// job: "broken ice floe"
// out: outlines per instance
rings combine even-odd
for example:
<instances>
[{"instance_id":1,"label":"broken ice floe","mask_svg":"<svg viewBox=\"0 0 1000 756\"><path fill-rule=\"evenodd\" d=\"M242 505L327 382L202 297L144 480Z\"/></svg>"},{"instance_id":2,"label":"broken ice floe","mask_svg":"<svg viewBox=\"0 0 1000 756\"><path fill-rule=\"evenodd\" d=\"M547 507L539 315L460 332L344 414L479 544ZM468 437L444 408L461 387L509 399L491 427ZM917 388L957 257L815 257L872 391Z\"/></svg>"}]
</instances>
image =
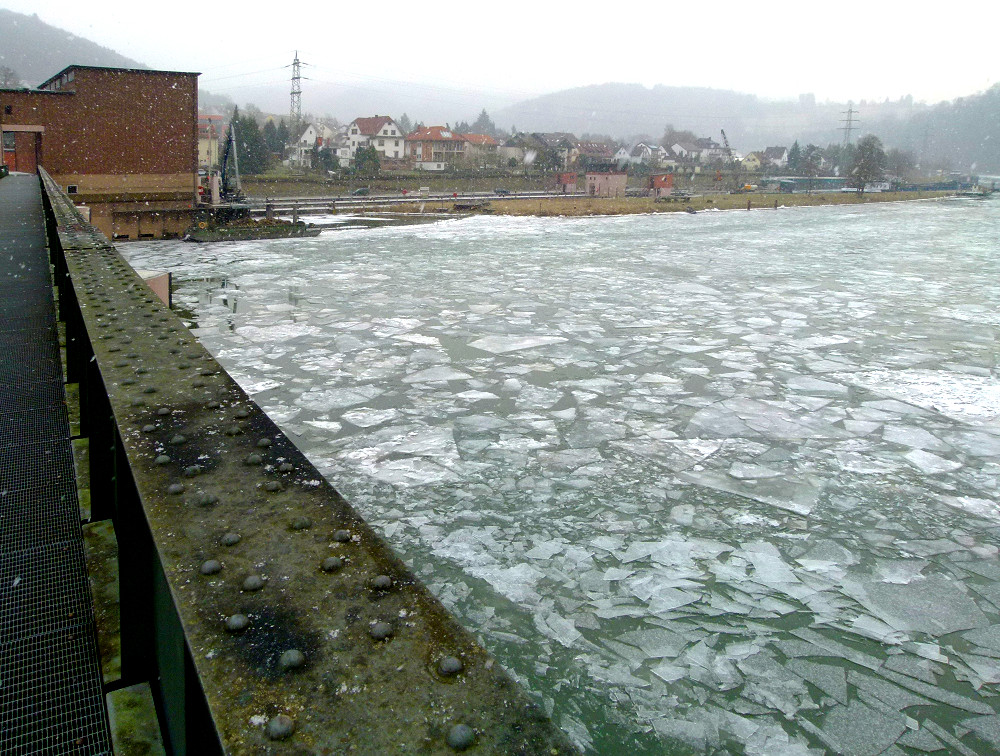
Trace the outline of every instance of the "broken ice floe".
<instances>
[{"instance_id":1,"label":"broken ice floe","mask_svg":"<svg viewBox=\"0 0 1000 756\"><path fill-rule=\"evenodd\" d=\"M918 229L951 223L955 213L909 207L835 208L782 213L614 219L475 218L447 227L413 227L338 238L336 255L323 240L288 241L277 256L264 244L219 245L193 260L182 245L137 243L122 251L175 271L177 301L196 314L198 336L339 488L392 542L449 607L544 701L545 710L591 752L659 752L680 741L696 751L796 754L934 751L992 753L998 741L995 688L1000 672L1000 572L995 525L1000 524L1000 395L994 375L998 264L983 235L955 226L930 249Z\"/></svg>"}]
</instances>

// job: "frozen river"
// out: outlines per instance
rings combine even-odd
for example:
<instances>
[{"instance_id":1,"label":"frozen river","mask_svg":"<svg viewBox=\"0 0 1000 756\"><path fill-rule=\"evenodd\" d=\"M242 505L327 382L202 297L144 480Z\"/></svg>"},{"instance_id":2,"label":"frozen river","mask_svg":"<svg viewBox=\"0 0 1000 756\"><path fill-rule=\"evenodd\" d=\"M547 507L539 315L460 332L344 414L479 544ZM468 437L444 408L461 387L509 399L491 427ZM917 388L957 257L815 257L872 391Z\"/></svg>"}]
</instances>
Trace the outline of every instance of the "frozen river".
<instances>
[{"instance_id":1,"label":"frozen river","mask_svg":"<svg viewBox=\"0 0 1000 756\"><path fill-rule=\"evenodd\" d=\"M997 334L1000 323L1000 201L948 200L889 205L576 219L478 217L421 226L326 233L314 239L199 246L175 241L122 245L134 267L173 270L176 305L204 344L439 596L583 747L596 753L911 754L926 752L993 753L1000 749L1000 490L1000 389Z\"/></svg>"}]
</instances>

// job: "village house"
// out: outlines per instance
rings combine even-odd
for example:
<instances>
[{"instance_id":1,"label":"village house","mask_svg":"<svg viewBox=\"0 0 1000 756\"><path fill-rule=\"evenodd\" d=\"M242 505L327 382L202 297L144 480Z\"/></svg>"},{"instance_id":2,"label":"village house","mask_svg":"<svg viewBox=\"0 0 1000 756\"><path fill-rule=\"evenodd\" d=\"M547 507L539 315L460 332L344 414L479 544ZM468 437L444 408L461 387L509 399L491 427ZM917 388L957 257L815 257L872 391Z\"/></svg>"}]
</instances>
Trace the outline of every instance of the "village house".
<instances>
[{"instance_id":1,"label":"village house","mask_svg":"<svg viewBox=\"0 0 1000 756\"><path fill-rule=\"evenodd\" d=\"M747 154L741 162L742 169L752 172L756 172L760 171L762 166L765 162L763 152L755 151Z\"/></svg>"},{"instance_id":2,"label":"village house","mask_svg":"<svg viewBox=\"0 0 1000 756\"><path fill-rule=\"evenodd\" d=\"M662 174L656 174L650 175L648 186L651 195L655 198L670 196L673 191L675 178L673 173L666 173Z\"/></svg>"},{"instance_id":3,"label":"village house","mask_svg":"<svg viewBox=\"0 0 1000 756\"><path fill-rule=\"evenodd\" d=\"M503 163L510 167L524 166L533 163L539 154L546 149L545 144L533 135L522 133L517 133L508 138L497 150Z\"/></svg>"},{"instance_id":4,"label":"village house","mask_svg":"<svg viewBox=\"0 0 1000 756\"><path fill-rule=\"evenodd\" d=\"M556 186L555 191L565 194L575 194L577 190L577 183L578 177L575 172L563 172L556 175Z\"/></svg>"},{"instance_id":5,"label":"village house","mask_svg":"<svg viewBox=\"0 0 1000 756\"><path fill-rule=\"evenodd\" d=\"M405 155L405 135L397 123L389 116L377 116L356 119L349 124L347 132L351 160L359 147L374 147L383 158L400 159Z\"/></svg>"},{"instance_id":6,"label":"village house","mask_svg":"<svg viewBox=\"0 0 1000 756\"><path fill-rule=\"evenodd\" d=\"M619 171L609 172L587 172L586 177L587 194L596 197L624 197L627 183L627 173Z\"/></svg>"},{"instance_id":7,"label":"village house","mask_svg":"<svg viewBox=\"0 0 1000 756\"><path fill-rule=\"evenodd\" d=\"M433 126L420 129L410 134L405 141L405 153L418 170L441 171L461 161L465 154L466 141L463 136L452 131L447 126Z\"/></svg>"},{"instance_id":8,"label":"village house","mask_svg":"<svg viewBox=\"0 0 1000 756\"><path fill-rule=\"evenodd\" d=\"M220 145L225 137L225 128L223 116L216 115L198 114L198 165L199 169L209 170L213 167L219 165L220 159Z\"/></svg>"},{"instance_id":9,"label":"village house","mask_svg":"<svg viewBox=\"0 0 1000 756\"><path fill-rule=\"evenodd\" d=\"M788 149L780 146L768 147L764 150L762 164L766 162L775 167L782 168L786 167L788 162Z\"/></svg>"},{"instance_id":10,"label":"village house","mask_svg":"<svg viewBox=\"0 0 1000 756\"><path fill-rule=\"evenodd\" d=\"M607 166L615 161L615 146L604 142L580 141L575 144L574 157L570 165L579 165L585 168L600 166Z\"/></svg>"},{"instance_id":11,"label":"village house","mask_svg":"<svg viewBox=\"0 0 1000 756\"><path fill-rule=\"evenodd\" d=\"M324 124L309 124L294 143L288 160L288 164L296 167L309 168L313 167L312 161L315 150L323 148L337 139L338 132Z\"/></svg>"},{"instance_id":12,"label":"village house","mask_svg":"<svg viewBox=\"0 0 1000 756\"><path fill-rule=\"evenodd\" d=\"M483 134L463 134L462 137L465 142L464 157L467 163L483 166L496 163L499 144L493 137Z\"/></svg>"},{"instance_id":13,"label":"village house","mask_svg":"<svg viewBox=\"0 0 1000 756\"><path fill-rule=\"evenodd\" d=\"M532 136L542 144L545 151L553 155L555 161L563 171L569 164L575 160L575 149L577 140L573 134L565 132L552 132L550 133L533 133Z\"/></svg>"}]
</instances>

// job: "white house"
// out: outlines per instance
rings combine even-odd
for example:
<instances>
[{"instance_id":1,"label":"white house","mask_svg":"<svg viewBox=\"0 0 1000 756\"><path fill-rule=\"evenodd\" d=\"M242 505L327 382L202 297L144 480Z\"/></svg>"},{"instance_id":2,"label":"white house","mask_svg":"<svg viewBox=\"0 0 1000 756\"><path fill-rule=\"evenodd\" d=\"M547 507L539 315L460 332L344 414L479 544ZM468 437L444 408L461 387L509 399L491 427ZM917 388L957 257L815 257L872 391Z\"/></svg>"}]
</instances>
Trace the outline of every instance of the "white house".
<instances>
[{"instance_id":1,"label":"white house","mask_svg":"<svg viewBox=\"0 0 1000 756\"><path fill-rule=\"evenodd\" d=\"M788 164L788 149L780 146L768 147L764 150L762 163L765 161L776 167L783 168Z\"/></svg>"},{"instance_id":2,"label":"white house","mask_svg":"<svg viewBox=\"0 0 1000 756\"><path fill-rule=\"evenodd\" d=\"M293 144L288 160L289 165L306 168L312 167L312 158L315 149L322 149L338 140L338 131L324 124L309 124Z\"/></svg>"},{"instance_id":3,"label":"white house","mask_svg":"<svg viewBox=\"0 0 1000 756\"><path fill-rule=\"evenodd\" d=\"M383 157L393 159L402 159L405 155L405 145L404 141L406 136L396 122L390 116L375 116L356 119L349 124L347 131L347 138L349 143L350 157L353 158L358 148L370 146L374 147Z\"/></svg>"}]
</instances>

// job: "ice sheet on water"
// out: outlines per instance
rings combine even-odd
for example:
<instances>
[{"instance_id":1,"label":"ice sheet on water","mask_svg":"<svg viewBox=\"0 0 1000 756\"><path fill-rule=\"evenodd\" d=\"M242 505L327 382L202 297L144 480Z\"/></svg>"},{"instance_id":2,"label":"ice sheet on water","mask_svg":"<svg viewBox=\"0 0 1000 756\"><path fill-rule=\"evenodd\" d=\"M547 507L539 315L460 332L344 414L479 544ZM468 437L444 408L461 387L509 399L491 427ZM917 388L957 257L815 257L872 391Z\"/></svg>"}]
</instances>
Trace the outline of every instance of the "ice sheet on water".
<instances>
[{"instance_id":1,"label":"ice sheet on water","mask_svg":"<svg viewBox=\"0 0 1000 756\"><path fill-rule=\"evenodd\" d=\"M396 420L399 416L399 410L395 409L376 410L365 408L360 408L344 412L341 416L342 419L356 426L363 428L369 428L384 424Z\"/></svg>"},{"instance_id":2,"label":"ice sheet on water","mask_svg":"<svg viewBox=\"0 0 1000 756\"><path fill-rule=\"evenodd\" d=\"M915 449L904 455L904 458L912 465L926 475L931 475L952 472L962 467L962 463L952 460L946 459L922 449Z\"/></svg>"},{"instance_id":3,"label":"ice sheet on water","mask_svg":"<svg viewBox=\"0 0 1000 756\"><path fill-rule=\"evenodd\" d=\"M295 403L304 408L319 412L324 412L334 409L344 408L365 403L384 393L384 389L371 385L364 386L324 389L319 388L307 390L295 399Z\"/></svg>"},{"instance_id":4,"label":"ice sheet on water","mask_svg":"<svg viewBox=\"0 0 1000 756\"><path fill-rule=\"evenodd\" d=\"M956 419L972 423L990 421L1000 416L1000 383L995 379L941 370L878 370L837 377L843 380L852 382L869 390L935 411Z\"/></svg>"},{"instance_id":5,"label":"ice sheet on water","mask_svg":"<svg viewBox=\"0 0 1000 756\"><path fill-rule=\"evenodd\" d=\"M434 383L454 381L463 381L473 378L470 374L450 367L442 366L438 367L428 368L408 375L402 378L403 383Z\"/></svg>"},{"instance_id":6,"label":"ice sheet on water","mask_svg":"<svg viewBox=\"0 0 1000 756\"><path fill-rule=\"evenodd\" d=\"M538 335L514 336L493 335L474 340L468 344L474 348L495 354L502 354L566 342L566 338L559 336L542 336Z\"/></svg>"},{"instance_id":7,"label":"ice sheet on water","mask_svg":"<svg viewBox=\"0 0 1000 756\"><path fill-rule=\"evenodd\" d=\"M775 508L801 515L808 515L816 505L821 489L818 483L809 476L803 475L793 480L786 477L751 481L754 485L746 485L724 474L709 472L679 472L678 476L681 480L696 485L741 496Z\"/></svg>"},{"instance_id":8,"label":"ice sheet on water","mask_svg":"<svg viewBox=\"0 0 1000 756\"><path fill-rule=\"evenodd\" d=\"M320 328L304 323L282 322L271 325L265 326L246 325L235 328L235 333L241 337L257 343L277 343L286 342L296 338L315 336L321 333Z\"/></svg>"},{"instance_id":9,"label":"ice sheet on water","mask_svg":"<svg viewBox=\"0 0 1000 756\"><path fill-rule=\"evenodd\" d=\"M886 425L883 429L883 438L886 442L907 446L916 449L935 451L948 451L950 446L923 428L912 426Z\"/></svg>"},{"instance_id":10,"label":"ice sheet on water","mask_svg":"<svg viewBox=\"0 0 1000 756\"><path fill-rule=\"evenodd\" d=\"M995 749L1000 750L1000 716L996 715L973 717L962 720L961 724L973 732L980 739L991 746Z\"/></svg>"},{"instance_id":11,"label":"ice sheet on water","mask_svg":"<svg viewBox=\"0 0 1000 756\"><path fill-rule=\"evenodd\" d=\"M739 462L735 462L730 467L728 471L728 476L741 480L753 480L779 477L785 474L781 471L761 465L750 464Z\"/></svg>"},{"instance_id":12,"label":"ice sheet on water","mask_svg":"<svg viewBox=\"0 0 1000 756\"><path fill-rule=\"evenodd\" d=\"M534 613L533 618L535 627L544 635L555 640L564 646L571 647L581 638L581 634L576 628L572 619L563 617L552 611L544 613Z\"/></svg>"},{"instance_id":13,"label":"ice sheet on water","mask_svg":"<svg viewBox=\"0 0 1000 756\"><path fill-rule=\"evenodd\" d=\"M811 661L804 659L794 658L785 663L785 667L789 670L839 702L845 704L847 703L847 679L845 670L842 666Z\"/></svg>"},{"instance_id":14,"label":"ice sheet on water","mask_svg":"<svg viewBox=\"0 0 1000 756\"><path fill-rule=\"evenodd\" d=\"M920 579L905 583L886 583L879 580L844 580L843 592L857 601L873 616L883 621L894 629L905 632L923 632L934 636L962 630L985 627L990 624L988 619L965 591L960 582L936 573Z\"/></svg>"},{"instance_id":15,"label":"ice sheet on water","mask_svg":"<svg viewBox=\"0 0 1000 756\"><path fill-rule=\"evenodd\" d=\"M724 444L723 440L696 438L682 439L657 439L648 437L639 439L628 439L611 443L614 448L623 450L638 457L646 458L663 465L673 471L685 470L703 461L720 450Z\"/></svg>"},{"instance_id":16,"label":"ice sheet on water","mask_svg":"<svg viewBox=\"0 0 1000 756\"><path fill-rule=\"evenodd\" d=\"M891 746L907 729L905 716L899 712L892 714L878 710L855 700L844 706L837 706L823 718L821 726L823 738L836 752L858 756L876 756Z\"/></svg>"},{"instance_id":17,"label":"ice sheet on water","mask_svg":"<svg viewBox=\"0 0 1000 756\"><path fill-rule=\"evenodd\" d=\"M963 633L963 637L972 643L985 649L990 649L992 656L1000 656L1000 624L995 624L985 628L968 631Z\"/></svg>"},{"instance_id":18,"label":"ice sheet on water","mask_svg":"<svg viewBox=\"0 0 1000 756\"><path fill-rule=\"evenodd\" d=\"M903 468L897 457L883 452L838 450L835 453L839 466L844 470L864 475L881 475L893 473Z\"/></svg>"},{"instance_id":19,"label":"ice sheet on water","mask_svg":"<svg viewBox=\"0 0 1000 756\"><path fill-rule=\"evenodd\" d=\"M342 427L341 423L335 421L313 420L303 420L305 424L334 435L340 431Z\"/></svg>"},{"instance_id":20,"label":"ice sheet on water","mask_svg":"<svg viewBox=\"0 0 1000 756\"><path fill-rule=\"evenodd\" d=\"M809 376L793 376L788 380L786 385L791 389L806 394L819 396L844 397L848 396L848 387L842 384L826 381Z\"/></svg>"},{"instance_id":21,"label":"ice sheet on water","mask_svg":"<svg viewBox=\"0 0 1000 756\"><path fill-rule=\"evenodd\" d=\"M249 394L253 395L263 393L279 387L283 385L283 381L276 380L271 378L262 377L252 378L247 375L237 375L232 370L230 373L240 386Z\"/></svg>"},{"instance_id":22,"label":"ice sheet on water","mask_svg":"<svg viewBox=\"0 0 1000 756\"><path fill-rule=\"evenodd\" d=\"M401 487L425 486L435 484L456 482L462 478L455 472L427 459L413 458L381 461L365 470L371 477L382 482Z\"/></svg>"},{"instance_id":23,"label":"ice sheet on water","mask_svg":"<svg viewBox=\"0 0 1000 756\"><path fill-rule=\"evenodd\" d=\"M972 515L994 522L1000 522L1000 505L996 500L965 496L942 496L941 500L949 506Z\"/></svg>"}]
</instances>

